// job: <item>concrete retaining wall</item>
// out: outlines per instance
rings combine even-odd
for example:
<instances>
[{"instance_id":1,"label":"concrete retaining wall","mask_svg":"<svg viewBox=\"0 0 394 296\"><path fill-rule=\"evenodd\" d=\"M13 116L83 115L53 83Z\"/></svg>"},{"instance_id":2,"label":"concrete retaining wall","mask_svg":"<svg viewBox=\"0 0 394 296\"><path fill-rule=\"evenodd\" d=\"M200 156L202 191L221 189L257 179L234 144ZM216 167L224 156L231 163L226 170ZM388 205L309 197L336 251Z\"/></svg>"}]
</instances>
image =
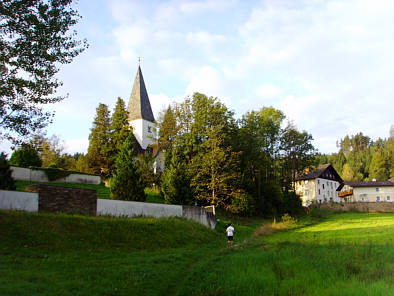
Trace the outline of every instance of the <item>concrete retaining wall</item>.
<instances>
[{"instance_id":1,"label":"concrete retaining wall","mask_svg":"<svg viewBox=\"0 0 394 296\"><path fill-rule=\"evenodd\" d=\"M394 203L392 202L352 202L350 203L329 203L315 204L310 207L318 208L334 210L348 211L369 212L394 212Z\"/></svg>"},{"instance_id":2,"label":"concrete retaining wall","mask_svg":"<svg viewBox=\"0 0 394 296\"><path fill-rule=\"evenodd\" d=\"M39 197L39 193L24 192L14 191L0 190L0 209L11 210L20 210L32 212L38 212Z\"/></svg>"},{"instance_id":3,"label":"concrete retaining wall","mask_svg":"<svg viewBox=\"0 0 394 296\"><path fill-rule=\"evenodd\" d=\"M96 198L96 190L85 189L66 187L40 184L25 187L28 192L8 191L0 190L0 209L11 209L38 212L36 211L57 212L80 213L91 215L106 215L118 217L125 217L146 216L159 218L164 217L184 217L195 221L213 229L216 225L216 215L212 212L208 212L202 207L160 204L126 201L117 200L99 199Z\"/></svg>"},{"instance_id":4,"label":"concrete retaining wall","mask_svg":"<svg viewBox=\"0 0 394 296\"><path fill-rule=\"evenodd\" d=\"M158 218L163 217L174 217L172 216L183 217L193 220L210 228L215 228L216 224L216 217L212 212L207 212L204 208L191 206L171 205L149 203L126 201L102 199L97 199L97 215L123 216L127 217L144 216L149 216Z\"/></svg>"},{"instance_id":5,"label":"concrete retaining wall","mask_svg":"<svg viewBox=\"0 0 394 296\"><path fill-rule=\"evenodd\" d=\"M97 215L123 216L127 217L144 216L150 216L158 218L163 217L168 217L175 216L182 217L182 206L176 205L171 205L148 203L116 200L98 199L97 202Z\"/></svg>"},{"instance_id":6,"label":"concrete retaining wall","mask_svg":"<svg viewBox=\"0 0 394 296\"><path fill-rule=\"evenodd\" d=\"M193 220L197 222L213 229L215 228L217 222L216 219L216 215L215 215L211 212L207 212L203 207L189 206L182 206L183 210L183 217Z\"/></svg>"},{"instance_id":7,"label":"concrete retaining wall","mask_svg":"<svg viewBox=\"0 0 394 296\"><path fill-rule=\"evenodd\" d=\"M33 169L11 166L12 173L12 177L16 180L26 181L41 182L49 182L48 178L45 172L41 170L37 169ZM89 175L73 173L66 177L58 179L52 182L65 183L72 183L93 184L100 184L101 180L100 176L93 175Z\"/></svg>"}]
</instances>

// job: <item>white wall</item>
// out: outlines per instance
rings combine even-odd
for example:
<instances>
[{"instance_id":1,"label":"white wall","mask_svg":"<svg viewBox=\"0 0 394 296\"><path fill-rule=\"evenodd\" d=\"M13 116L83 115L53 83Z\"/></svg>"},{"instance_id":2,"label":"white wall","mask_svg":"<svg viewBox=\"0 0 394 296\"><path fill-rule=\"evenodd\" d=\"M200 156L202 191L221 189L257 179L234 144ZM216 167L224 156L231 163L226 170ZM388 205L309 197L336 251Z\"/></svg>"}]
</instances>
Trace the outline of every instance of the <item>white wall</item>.
<instances>
[{"instance_id":1,"label":"white wall","mask_svg":"<svg viewBox=\"0 0 394 296\"><path fill-rule=\"evenodd\" d=\"M336 190L340 184L336 181L329 180L320 178L316 178L316 193L317 201L318 203L331 202L329 201L336 202L340 202L343 200L342 199L338 197L338 193Z\"/></svg>"},{"instance_id":2,"label":"white wall","mask_svg":"<svg viewBox=\"0 0 394 296\"><path fill-rule=\"evenodd\" d=\"M133 133L138 142L143 149L145 149L150 145L155 143L155 128L154 123L148 121L143 119L137 119L139 120L134 120L130 122L130 126L131 125L133 129ZM149 133L149 129L150 127L150 131Z\"/></svg>"},{"instance_id":3,"label":"white wall","mask_svg":"<svg viewBox=\"0 0 394 296\"><path fill-rule=\"evenodd\" d=\"M124 216L130 217L137 216L150 216L158 218L163 217L177 216L181 217L183 215L182 206L176 205L172 205L158 204L138 202L126 201L103 199L97 199L97 215Z\"/></svg>"},{"instance_id":4,"label":"white wall","mask_svg":"<svg viewBox=\"0 0 394 296\"><path fill-rule=\"evenodd\" d=\"M309 205L313 202L317 202L315 179L311 179L309 180L301 180L296 182L296 193L301 196L300 197L302 201L302 205L304 206L308 206Z\"/></svg>"},{"instance_id":5,"label":"white wall","mask_svg":"<svg viewBox=\"0 0 394 296\"><path fill-rule=\"evenodd\" d=\"M353 193L354 201L359 202L378 202L377 197L379 197L379 202L393 202L394 196L394 186L376 186L374 187L354 187L353 189ZM387 200L387 197L389 197L389 200Z\"/></svg>"},{"instance_id":6,"label":"white wall","mask_svg":"<svg viewBox=\"0 0 394 296\"><path fill-rule=\"evenodd\" d=\"M49 182L48 178L45 172L41 170L37 169L33 169L11 166L12 173L12 177L16 180L26 181L41 182ZM75 173L63 178L54 181L52 182L65 183L72 183L93 184L100 184L101 180L100 176L92 175L79 174Z\"/></svg>"},{"instance_id":7,"label":"white wall","mask_svg":"<svg viewBox=\"0 0 394 296\"><path fill-rule=\"evenodd\" d=\"M0 190L0 208L7 210L22 210L32 212L38 212L38 205L39 193L12 191Z\"/></svg>"}]
</instances>

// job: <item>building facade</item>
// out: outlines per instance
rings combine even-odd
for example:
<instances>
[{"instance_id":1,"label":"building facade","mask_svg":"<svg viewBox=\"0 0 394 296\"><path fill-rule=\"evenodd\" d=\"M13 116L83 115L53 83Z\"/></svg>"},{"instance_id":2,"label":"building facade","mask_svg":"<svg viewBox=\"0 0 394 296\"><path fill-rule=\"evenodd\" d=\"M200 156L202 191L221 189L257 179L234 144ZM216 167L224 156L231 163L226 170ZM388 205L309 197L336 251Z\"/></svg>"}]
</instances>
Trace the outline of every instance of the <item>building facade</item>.
<instances>
[{"instance_id":1,"label":"building facade","mask_svg":"<svg viewBox=\"0 0 394 296\"><path fill-rule=\"evenodd\" d=\"M339 193L339 196L347 201L352 202L392 202L394 197L394 182L388 181L368 181L366 182L345 182L343 187Z\"/></svg>"},{"instance_id":2,"label":"building facade","mask_svg":"<svg viewBox=\"0 0 394 296\"><path fill-rule=\"evenodd\" d=\"M326 165L321 165L316 168L307 171L303 174L297 176L295 183L295 191L300 197L302 201L303 206L308 206L313 203L337 202L341 202L342 200L338 195L338 189L343 182L343 181L339 175L332 166L331 164L324 164Z\"/></svg>"}]
</instances>

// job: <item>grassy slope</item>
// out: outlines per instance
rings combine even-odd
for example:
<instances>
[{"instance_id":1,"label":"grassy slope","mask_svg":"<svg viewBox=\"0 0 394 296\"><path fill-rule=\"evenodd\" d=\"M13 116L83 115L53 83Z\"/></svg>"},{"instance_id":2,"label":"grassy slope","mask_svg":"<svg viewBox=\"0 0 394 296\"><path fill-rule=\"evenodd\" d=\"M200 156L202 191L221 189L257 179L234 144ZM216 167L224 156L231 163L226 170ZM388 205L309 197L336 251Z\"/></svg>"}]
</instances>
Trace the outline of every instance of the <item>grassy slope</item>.
<instances>
[{"instance_id":1,"label":"grassy slope","mask_svg":"<svg viewBox=\"0 0 394 296\"><path fill-rule=\"evenodd\" d=\"M168 290L177 285L177 281L194 261L205 256L205 249L213 249L218 243L218 236L216 232L196 223L177 218L165 219L142 218L126 219L115 219L103 217L92 217L46 214L31 214L0 211L0 295L150 295L167 294Z\"/></svg>"},{"instance_id":2,"label":"grassy slope","mask_svg":"<svg viewBox=\"0 0 394 296\"><path fill-rule=\"evenodd\" d=\"M254 219L243 219L233 220L236 230L235 245L232 249L226 246L224 230L228 220L220 219L215 232L200 225L180 219L151 219L147 218L125 219L39 214L26 214L0 211L0 295L307 295L390 295L393 284L393 260L394 214L361 214L353 213L332 215L321 221L308 218L300 221L301 227L288 231L251 238L254 230L262 221Z\"/></svg>"}]
</instances>

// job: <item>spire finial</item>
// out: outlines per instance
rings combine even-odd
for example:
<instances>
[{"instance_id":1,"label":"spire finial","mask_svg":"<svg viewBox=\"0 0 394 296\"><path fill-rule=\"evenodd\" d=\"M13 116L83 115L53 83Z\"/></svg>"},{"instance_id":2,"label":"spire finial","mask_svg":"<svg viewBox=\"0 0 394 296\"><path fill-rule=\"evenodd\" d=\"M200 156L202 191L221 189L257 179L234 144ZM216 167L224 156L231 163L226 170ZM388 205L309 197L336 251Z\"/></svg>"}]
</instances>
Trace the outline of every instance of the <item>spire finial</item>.
<instances>
[{"instance_id":1,"label":"spire finial","mask_svg":"<svg viewBox=\"0 0 394 296\"><path fill-rule=\"evenodd\" d=\"M138 56L138 61L140 67L140 62L141 58L139 57Z\"/></svg>"}]
</instances>

